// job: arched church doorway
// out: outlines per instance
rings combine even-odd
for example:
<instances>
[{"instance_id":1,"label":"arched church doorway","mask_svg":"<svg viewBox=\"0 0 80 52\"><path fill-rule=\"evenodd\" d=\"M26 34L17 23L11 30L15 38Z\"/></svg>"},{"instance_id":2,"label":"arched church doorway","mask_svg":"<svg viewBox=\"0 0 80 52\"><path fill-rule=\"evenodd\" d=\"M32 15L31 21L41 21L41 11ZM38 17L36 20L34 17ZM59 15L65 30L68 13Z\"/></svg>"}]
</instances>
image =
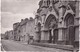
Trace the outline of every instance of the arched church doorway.
<instances>
[{"instance_id":1,"label":"arched church doorway","mask_svg":"<svg viewBox=\"0 0 80 52\"><path fill-rule=\"evenodd\" d=\"M57 21L55 16L51 14L47 17L45 24L45 26L48 30L49 36L49 43L56 43L58 39L58 34L57 25Z\"/></svg>"},{"instance_id":2,"label":"arched church doorway","mask_svg":"<svg viewBox=\"0 0 80 52\"><path fill-rule=\"evenodd\" d=\"M66 33L66 40L67 38L66 44L71 45L75 44L74 43L75 38L75 34L74 21L74 16L73 15L69 13L70 14L67 14L65 18L66 28L67 26Z\"/></svg>"}]
</instances>

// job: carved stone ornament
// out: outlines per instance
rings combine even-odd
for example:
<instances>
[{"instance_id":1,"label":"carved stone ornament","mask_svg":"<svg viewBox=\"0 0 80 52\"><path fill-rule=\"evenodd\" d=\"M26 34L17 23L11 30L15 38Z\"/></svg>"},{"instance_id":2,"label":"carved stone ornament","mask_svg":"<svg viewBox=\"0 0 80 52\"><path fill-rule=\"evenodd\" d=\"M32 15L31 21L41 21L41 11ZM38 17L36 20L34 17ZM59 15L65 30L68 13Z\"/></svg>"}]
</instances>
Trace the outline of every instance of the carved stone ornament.
<instances>
[{"instance_id":1,"label":"carved stone ornament","mask_svg":"<svg viewBox=\"0 0 80 52\"><path fill-rule=\"evenodd\" d=\"M49 9L50 13L52 11L52 7L50 7Z\"/></svg>"},{"instance_id":2,"label":"carved stone ornament","mask_svg":"<svg viewBox=\"0 0 80 52\"><path fill-rule=\"evenodd\" d=\"M54 19L52 19L49 26L50 28L54 28L56 25L56 20Z\"/></svg>"}]
</instances>

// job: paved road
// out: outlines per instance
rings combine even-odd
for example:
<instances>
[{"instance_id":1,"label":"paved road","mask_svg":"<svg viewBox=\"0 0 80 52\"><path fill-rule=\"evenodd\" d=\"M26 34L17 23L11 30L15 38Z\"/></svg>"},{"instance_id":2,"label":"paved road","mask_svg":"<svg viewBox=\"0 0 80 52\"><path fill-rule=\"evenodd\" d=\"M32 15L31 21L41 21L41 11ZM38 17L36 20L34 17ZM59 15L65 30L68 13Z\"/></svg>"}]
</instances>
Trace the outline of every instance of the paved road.
<instances>
[{"instance_id":1,"label":"paved road","mask_svg":"<svg viewBox=\"0 0 80 52\"><path fill-rule=\"evenodd\" d=\"M18 43L14 41L6 40L2 40L2 43L4 50L9 51L42 51L40 50L44 51L46 50L36 47L35 47L31 45L24 45L20 43Z\"/></svg>"},{"instance_id":2,"label":"paved road","mask_svg":"<svg viewBox=\"0 0 80 52\"><path fill-rule=\"evenodd\" d=\"M40 51L50 52L68 52L66 51L53 48L49 48L37 46L33 45L23 44L15 41L7 40L2 40L2 44L5 51L35 51L33 52L38 51L42 52ZM70 52L71 52L71 51L70 50Z\"/></svg>"},{"instance_id":3,"label":"paved road","mask_svg":"<svg viewBox=\"0 0 80 52\"><path fill-rule=\"evenodd\" d=\"M47 50L37 46L25 44L24 46L22 43L20 43L14 41L6 40L2 40L2 44L5 51L48 51L50 50ZM50 51L50 52L51 52L52 51Z\"/></svg>"}]
</instances>

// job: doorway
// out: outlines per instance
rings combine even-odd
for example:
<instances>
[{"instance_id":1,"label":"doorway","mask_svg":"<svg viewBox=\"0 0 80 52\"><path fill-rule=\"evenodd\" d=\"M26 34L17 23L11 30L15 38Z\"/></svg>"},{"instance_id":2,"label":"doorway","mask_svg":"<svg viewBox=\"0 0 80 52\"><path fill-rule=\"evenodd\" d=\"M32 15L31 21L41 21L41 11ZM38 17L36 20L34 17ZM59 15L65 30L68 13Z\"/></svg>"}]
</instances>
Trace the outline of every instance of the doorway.
<instances>
[{"instance_id":1,"label":"doorway","mask_svg":"<svg viewBox=\"0 0 80 52\"><path fill-rule=\"evenodd\" d=\"M66 28L67 35L66 33L67 38L66 36L67 41L66 44L71 45L75 44L74 43L75 37L75 33L74 22L74 18L72 14L68 14L66 17L66 24L67 30Z\"/></svg>"}]
</instances>

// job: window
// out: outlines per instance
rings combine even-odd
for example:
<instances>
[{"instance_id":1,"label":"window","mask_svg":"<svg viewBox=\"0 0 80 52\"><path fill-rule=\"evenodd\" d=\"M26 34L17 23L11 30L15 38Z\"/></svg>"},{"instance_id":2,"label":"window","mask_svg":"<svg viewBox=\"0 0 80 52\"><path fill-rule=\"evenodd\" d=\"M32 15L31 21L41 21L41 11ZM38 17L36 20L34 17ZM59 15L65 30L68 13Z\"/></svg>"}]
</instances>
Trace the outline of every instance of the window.
<instances>
[{"instance_id":1,"label":"window","mask_svg":"<svg viewBox=\"0 0 80 52\"><path fill-rule=\"evenodd\" d=\"M60 1L58 0L54 0L53 3L54 4Z\"/></svg>"},{"instance_id":2,"label":"window","mask_svg":"<svg viewBox=\"0 0 80 52\"><path fill-rule=\"evenodd\" d=\"M75 24L74 23L74 18L71 16L69 16L66 23L67 26Z\"/></svg>"},{"instance_id":3,"label":"window","mask_svg":"<svg viewBox=\"0 0 80 52\"><path fill-rule=\"evenodd\" d=\"M20 29L19 32L20 34Z\"/></svg>"},{"instance_id":4,"label":"window","mask_svg":"<svg viewBox=\"0 0 80 52\"><path fill-rule=\"evenodd\" d=\"M47 6L51 5L50 4L50 0L47 1Z\"/></svg>"}]
</instances>

